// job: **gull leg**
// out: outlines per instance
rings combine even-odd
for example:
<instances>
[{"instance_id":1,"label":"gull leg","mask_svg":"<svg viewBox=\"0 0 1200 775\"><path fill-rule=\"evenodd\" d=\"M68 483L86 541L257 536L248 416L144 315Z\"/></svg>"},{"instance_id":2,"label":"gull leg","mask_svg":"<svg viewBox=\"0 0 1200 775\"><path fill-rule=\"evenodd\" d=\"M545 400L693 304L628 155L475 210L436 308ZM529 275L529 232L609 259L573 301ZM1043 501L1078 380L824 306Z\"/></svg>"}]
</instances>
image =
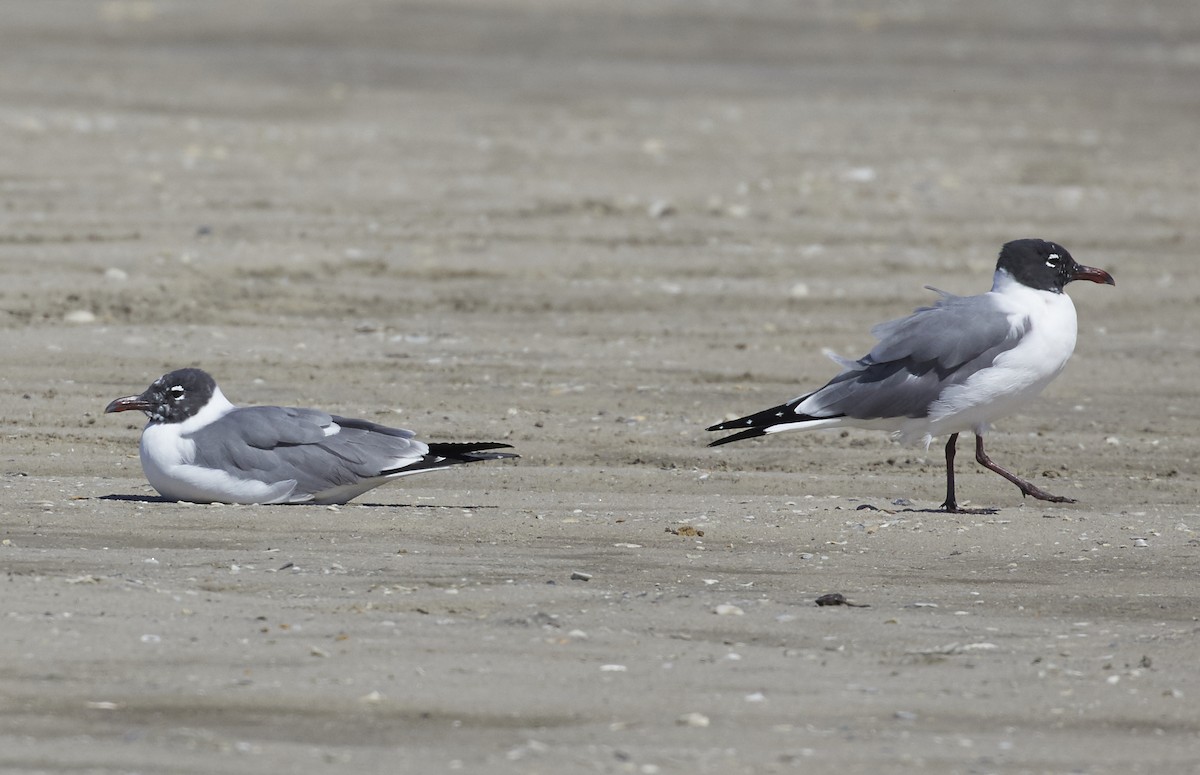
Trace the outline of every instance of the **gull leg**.
<instances>
[{"instance_id":1,"label":"gull leg","mask_svg":"<svg viewBox=\"0 0 1200 775\"><path fill-rule=\"evenodd\" d=\"M993 462L984 450L983 437L976 433L976 459L978 463L1007 479L1019 488L1025 496L1032 496L1040 500L1061 503L1075 503L1074 499L1054 495L1021 478Z\"/></svg>"},{"instance_id":2,"label":"gull leg","mask_svg":"<svg viewBox=\"0 0 1200 775\"><path fill-rule=\"evenodd\" d=\"M947 491L946 498L941 507L948 513L956 513L959 511L956 500L955 493L954 464L956 452L956 444L959 433L953 433L949 438L945 448L947 479Z\"/></svg>"}]
</instances>

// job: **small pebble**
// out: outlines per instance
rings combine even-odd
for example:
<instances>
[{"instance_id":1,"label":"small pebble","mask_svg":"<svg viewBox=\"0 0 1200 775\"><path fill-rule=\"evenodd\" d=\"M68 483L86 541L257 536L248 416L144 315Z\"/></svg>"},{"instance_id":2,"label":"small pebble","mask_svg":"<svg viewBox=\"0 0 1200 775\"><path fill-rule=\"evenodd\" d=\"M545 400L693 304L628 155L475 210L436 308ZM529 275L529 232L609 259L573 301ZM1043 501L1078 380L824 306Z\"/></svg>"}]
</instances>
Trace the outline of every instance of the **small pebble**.
<instances>
[{"instance_id":1,"label":"small pebble","mask_svg":"<svg viewBox=\"0 0 1200 775\"><path fill-rule=\"evenodd\" d=\"M125 270L115 267L110 267L104 271L104 277L110 281L121 282L128 280L128 274Z\"/></svg>"},{"instance_id":2,"label":"small pebble","mask_svg":"<svg viewBox=\"0 0 1200 775\"><path fill-rule=\"evenodd\" d=\"M592 579L592 574L587 573L578 571L575 571L571 573L570 579L580 581L588 581Z\"/></svg>"},{"instance_id":3,"label":"small pebble","mask_svg":"<svg viewBox=\"0 0 1200 775\"><path fill-rule=\"evenodd\" d=\"M698 712L693 712L682 715L677 718L677 724L683 726L702 728L706 728L710 726L710 720L708 716Z\"/></svg>"},{"instance_id":4,"label":"small pebble","mask_svg":"<svg viewBox=\"0 0 1200 775\"><path fill-rule=\"evenodd\" d=\"M736 605L728 604L722 604L715 607L714 613L718 615L726 615L739 616L744 615L744 610Z\"/></svg>"},{"instance_id":5,"label":"small pebble","mask_svg":"<svg viewBox=\"0 0 1200 775\"><path fill-rule=\"evenodd\" d=\"M875 181L877 177L877 173L874 168L867 166L862 166L849 169L844 171L841 176L844 181L849 182L867 183Z\"/></svg>"},{"instance_id":6,"label":"small pebble","mask_svg":"<svg viewBox=\"0 0 1200 775\"><path fill-rule=\"evenodd\" d=\"M65 314L63 318L65 322L75 324L88 324L96 322L96 315L89 310L72 310Z\"/></svg>"},{"instance_id":7,"label":"small pebble","mask_svg":"<svg viewBox=\"0 0 1200 775\"><path fill-rule=\"evenodd\" d=\"M1141 548L1150 546L1146 539L1142 538L1133 538L1133 546Z\"/></svg>"},{"instance_id":8,"label":"small pebble","mask_svg":"<svg viewBox=\"0 0 1200 775\"><path fill-rule=\"evenodd\" d=\"M648 208L648 216L658 219L676 214L676 208L670 201L658 199L652 202Z\"/></svg>"}]
</instances>

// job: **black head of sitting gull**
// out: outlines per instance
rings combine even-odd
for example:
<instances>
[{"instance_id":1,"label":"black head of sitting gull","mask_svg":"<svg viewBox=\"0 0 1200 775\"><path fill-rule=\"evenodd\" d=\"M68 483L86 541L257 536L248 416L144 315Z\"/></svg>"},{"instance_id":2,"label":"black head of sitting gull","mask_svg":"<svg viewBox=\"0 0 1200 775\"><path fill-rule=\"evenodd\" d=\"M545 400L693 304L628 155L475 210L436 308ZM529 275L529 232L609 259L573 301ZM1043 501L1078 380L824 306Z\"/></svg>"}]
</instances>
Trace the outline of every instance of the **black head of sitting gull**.
<instances>
[{"instance_id":1,"label":"black head of sitting gull","mask_svg":"<svg viewBox=\"0 0 1200 775\"><path fill-rule=\"evenodd\" d=\"M931 288L942 297L932 306L919 308L910 316L875 326L871 331L879 343L858 361L831 356L845 369L822 388L769 409L709 427L707 431L739 431L710 444L714 446L782 431L847 426L889 431L903 442L924 441L927 447L935 436L950 434L946 445L947 493L943 508L950 512L959 511L954 488L954 458L958 433L969 430L976 434L976 461L1018 486L1024 495L1055 502L1073 502L1068 498L1052 495L994 463L984 451L983 436L993 420L1013 412L1033 398L1063 370L1075 347L1077 328L1075 308L1063 288L1074 279L1116 285L1110 273L1078 264L1061 245L1035 238L1007 242L1000 252L990 292L965 298Z\"/></svg>"},{"instance_id":2,"label":"black head of sitting gull","mask_svg":"<svg viewBox=\"0 0 1200 775\"><path fill-rule=\"evenodd\" d=\"M166 498L193 502L342 504L392 479L463 463L518 457L514 454L488 451L510 447L501 443L426 443L416 440L412 431L388 427L358 419L344 418L313 409L262 406L238 408L228 401L210 375L199 368L184 368L163 375L140 394L115 399L105 408L106 413L140 409L150 417L141 437L140 454L143 469L151 485Z\"/></svg>"}]
</instances>

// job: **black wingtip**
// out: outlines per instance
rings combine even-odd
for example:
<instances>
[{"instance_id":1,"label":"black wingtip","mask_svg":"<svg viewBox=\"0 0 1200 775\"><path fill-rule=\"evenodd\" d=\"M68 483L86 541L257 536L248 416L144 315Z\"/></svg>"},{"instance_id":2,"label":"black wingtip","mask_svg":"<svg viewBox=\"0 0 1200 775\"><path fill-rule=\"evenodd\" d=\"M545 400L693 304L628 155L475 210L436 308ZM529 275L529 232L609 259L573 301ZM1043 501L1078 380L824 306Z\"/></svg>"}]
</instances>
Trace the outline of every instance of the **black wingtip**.
<instances>
[{"instance_id":1,"label":"black wingtip","mask_svg":"<svg viewBox=\"0 0 1200 775\"><path fill-rule=\"evenodd\" d=\"M431 455L461 462L474 462L488 460L508 459L519 458L519 454L491 451L499 449L512 449L512 445L493 442L465 443L448 443L432 443L428 444Z\"/></svg>"},{"instance_id":2,"label":"black wingtip","mask_svg":"<svg viewBox=\"0 0 1200 775\"><path fill-rule=\"evenodd\" d=\"M729 443L757 437L767 434L765 430L761 428L751 428L711 442L706 446L713 447L723 445ZM726 425L725 423L706 429L710 431L717 430L729 430L725 427L719 427Z\"/></svg>"},{"instance_id":3,"label":"black wingtip","mask_svg":"<svg viewBox=\"0 0 1200 775\"><path fill-rule=\"evenodd\" d=\"M740 431L711 443L707 446L715 446L764 435L769 428L784 422L807 419L806 415L796 415L793 408L802 398L763 410L753 414L709 426L706 430L710 432L719 431Z\"/></svg>"},{"instance_id":4,"label":"black wingtip","mask_svg":"<svg viewBox=\"0 0 1200 775\"><path fill-rule=\"evenodd\" d=\"M399 473L409 474L425 470L443 469L459 464L496 460L520 458L518 454L492 451L498 449L512 449L511 445L491 442L473 443L446 443L428 443L429 453L420 460L398 468L381 471L379 476L388 476Z\"/></svg>"},{"instance_id":5,"label":"black wingtip","mask_svg":"<svg viewBox=\"0 0 1200 775\"><path fill-rule=\"evenodd\" d=\"M844 416L840 414L819 417L797 412L797 406L812 394L808 394L779 405L736 419L709 426L706 431L740 431L710 443L710 447L762 436L781 425L790 425L810 420L829 419Z\"/></svg>"}]
</instances>

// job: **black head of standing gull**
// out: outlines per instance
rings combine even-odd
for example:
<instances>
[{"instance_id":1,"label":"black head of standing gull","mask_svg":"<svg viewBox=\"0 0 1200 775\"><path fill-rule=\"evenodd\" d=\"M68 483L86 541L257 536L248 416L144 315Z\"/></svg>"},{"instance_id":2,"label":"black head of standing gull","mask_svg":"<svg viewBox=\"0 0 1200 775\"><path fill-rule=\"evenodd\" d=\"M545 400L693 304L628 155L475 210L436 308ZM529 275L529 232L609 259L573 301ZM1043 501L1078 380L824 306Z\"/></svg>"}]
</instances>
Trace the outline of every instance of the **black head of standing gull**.
<instances>
[{"instance_id":1,"label":"black head of standing gull","mask_svg":"<svg viewBox=\"0 0 1200 775\"><path fill-rule=\"evenodd\" d=\"M1115 286L1112 276L1103 270L1077 264L1063 246L1036 238L1007 242L999 254L991 291L967 298L932 289L942 297L931 306L919 308L910 316L875 326L871 333L880 341L858 361L832 356L844 370L819 389L775 407L709 427L708 431L738 431L709 445L713 446L783 431L847 426L888 431L904 443L923 441L927 447L934 437L946 434L947 495L942 507L949 512L959 512L954 483L954 459L958 434L967 430L976 433L976 461L1014 483L1025 495L1052 502L1074 502L1069 498L1053 495L994 463L984 451L983 437L993 420L1019 410L1061 372L1073 352L1077 333L1076 310L1063 288L1076 279Z\"/></svg>"},{"instance_id":2,"label":"black head of standing gull","mask_svg":"<svg viewBox=\"0 0 1200 775\"><path fill-rule=\"evenodd\" d=\"M416 440L412 431L387 427L364 420L339 417L314 409L263 406L238 408L228 401L210 375L199 368L184 368L162 375L141 394L118 398L106 406L105 413L140 410L150 417L139 442L142 467L151 485L166 498L193 502L341 504L393 479L464 463L518 457L511 453L491 451L511 447L501 443L427 443Z\"/></svg>"}]
</instances>

